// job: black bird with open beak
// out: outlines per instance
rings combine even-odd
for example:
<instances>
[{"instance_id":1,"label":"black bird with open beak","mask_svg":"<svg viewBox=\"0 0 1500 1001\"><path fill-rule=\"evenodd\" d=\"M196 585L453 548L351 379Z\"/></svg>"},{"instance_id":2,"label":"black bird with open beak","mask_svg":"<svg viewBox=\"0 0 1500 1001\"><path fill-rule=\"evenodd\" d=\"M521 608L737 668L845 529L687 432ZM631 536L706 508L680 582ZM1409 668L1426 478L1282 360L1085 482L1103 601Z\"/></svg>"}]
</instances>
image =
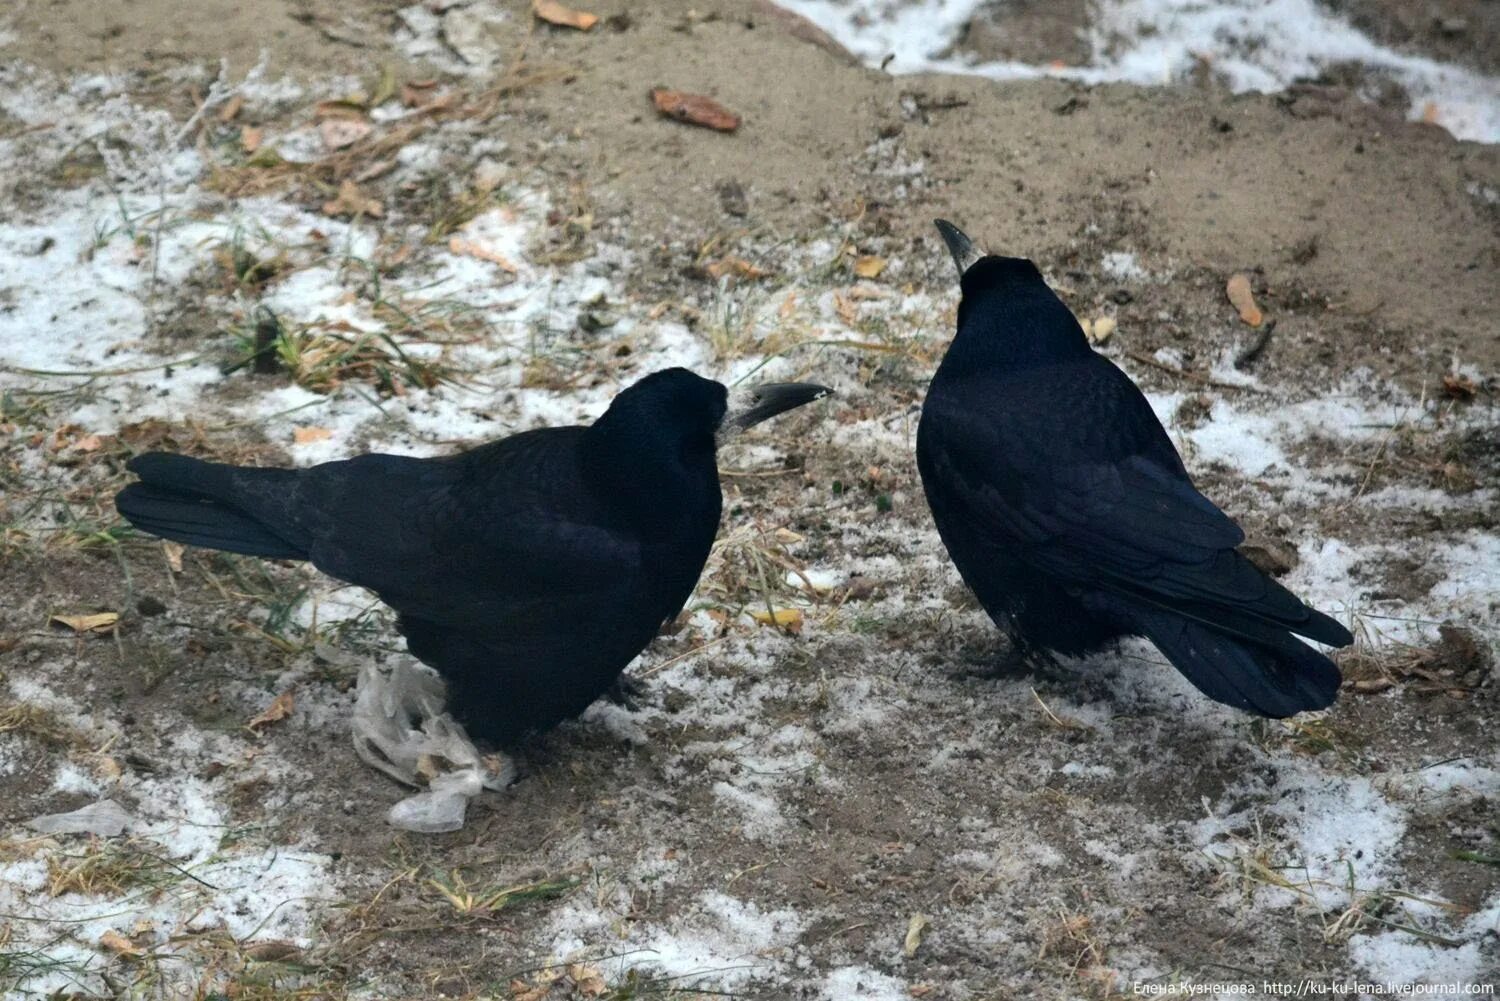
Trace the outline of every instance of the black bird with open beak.
<instances>
[{"instance_id":1,"label":"black bird with open beak","mask_svg":"<svg viewBox=\"0 0 1500 1001\"><path fill-rule=\"evenodd\" d=\"M1331 705L1342 681L1336 665L1297 636L1340 648L1352 642L1352 634L1335 620L1308 607L1236 551L1245 538L1236 524L1196 490L1181 460L1145 397L1124 372L1093 350L1077 321L1028 260L982 255L957 227L938 219L937 226L958 268L962 291L956 335L929 388L918 429L917 459L927 499L944 544L963 577L1020 657L1051 651L1077 656L1127 634L1148 637L1187 679L1210 698L1259 715L1279 718Z\"/></svg>"},{"instance_id":2,"label":"black bird with open beak","mask_svg":"<svg viewBox=\"0 0 1500 1001\"><path fill-rule=\"evenodd\" d=\"M375 453L300 469L236 467L163 452L140 455L127 465L141 479L116 495L117 510L141 531L196 546L268 558L306 560L328 575L372 590L395 611L410 652L446 680L448 709L470 734L505 748L577 714L616 685L625 667L685 604L705 564L722 514L716 447L722 438L829 394L825 387L796 382L755 388L743 409L730 410L726 386L677 367L648 375L619 394L592 425L531 430L445 458L417 458ZM392 761L400 749L381 748Z\"/></svg>"}]
</instances>

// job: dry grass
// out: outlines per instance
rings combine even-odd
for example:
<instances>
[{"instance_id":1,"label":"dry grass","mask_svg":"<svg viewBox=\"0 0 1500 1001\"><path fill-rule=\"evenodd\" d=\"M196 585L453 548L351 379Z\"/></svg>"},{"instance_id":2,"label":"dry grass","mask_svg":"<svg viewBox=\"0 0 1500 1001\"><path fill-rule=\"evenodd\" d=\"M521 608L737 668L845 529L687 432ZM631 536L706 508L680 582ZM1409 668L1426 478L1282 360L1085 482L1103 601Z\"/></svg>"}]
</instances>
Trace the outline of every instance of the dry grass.
<instances>
[{"instance_id":1,"label":"dry grass","mask_svg":"<svg viewBox=\"0 0 1500 1001\"><path fill-rule=\"evenodd\" d=\"M60 848L47 853L48 895L55 897L70 893L94 895L119 895L131 890L147 889L159 892L193 877L179 866L162 855L160 846L147 840L131 838L121 841L106 839L90 839L82 851L65 851Z\"/></svg>"}]
</instances>

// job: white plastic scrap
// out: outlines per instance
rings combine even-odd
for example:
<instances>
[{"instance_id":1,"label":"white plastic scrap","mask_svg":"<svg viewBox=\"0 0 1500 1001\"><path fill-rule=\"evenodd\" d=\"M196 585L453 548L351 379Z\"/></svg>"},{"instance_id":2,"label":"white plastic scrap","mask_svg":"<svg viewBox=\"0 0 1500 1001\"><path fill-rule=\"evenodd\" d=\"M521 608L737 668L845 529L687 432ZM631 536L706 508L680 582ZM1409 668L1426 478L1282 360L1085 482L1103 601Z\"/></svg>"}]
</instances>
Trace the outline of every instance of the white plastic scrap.
<instances>
[{"instance_id":1,"label":"white plastic scrap","mask_svg":"<svg viewBox=\"0 0 1500 1001\"><path fill-rule=\"evenodd\" d=\"M106 837L113 837L122 834L133 821L130 815L113 799L105 799L69 812L39 816L28 822L30 828L42 834L89 834Z\"/></svg>"},{"instance_id":2,"label":"white plastic scrap","mask_svg":"<svg viewBox=\"0 0 1500 1001\"><path fill-rule=\"evenodd\" d=\"M485 760L459 723L444 710L445 694L441 678L429 670L404 663L388 673L369 663L361 669L351 732L357 754L370 766L407 785L419 788L423 783L423 761L442 761L452 767L429 780L428 790L396 803L386 817L391 826L419 833L440 833L462 829L468 801L485 789L502 790L515 780L515 765L507 758Z\"/></svg>"}]
</instances>

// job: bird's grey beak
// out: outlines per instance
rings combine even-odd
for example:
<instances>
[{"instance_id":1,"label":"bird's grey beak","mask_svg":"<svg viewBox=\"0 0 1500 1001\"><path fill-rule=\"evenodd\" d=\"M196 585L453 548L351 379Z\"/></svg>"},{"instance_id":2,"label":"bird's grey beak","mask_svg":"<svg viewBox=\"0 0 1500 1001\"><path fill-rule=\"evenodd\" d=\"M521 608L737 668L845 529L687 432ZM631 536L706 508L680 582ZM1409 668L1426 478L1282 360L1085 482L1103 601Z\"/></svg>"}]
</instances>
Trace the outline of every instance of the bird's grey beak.
<instances>
[{"instance_id":1,"label":"bird's grey beak","mask_svg":"<svg viewBox=\"0 0 1500 1001\"><path fill-rule=\"evenodd\" d=\"M954 260L960 279L971 265L984 256L964 233L950 222L937 218L934 222Z\"/></svg>"},{"instance_id":2,"label":"bird's grey beak","mask_svg":"<svg viewBox=\"0 0 1500 1001\"><path fill-rule=\"evenodd\" d=\"M750 392L750 400L743 409L732 411L725 418L722 427L727 430L743 430L787 411L832 394L832 390L824 386L806 383L769 383L754 387Z\"/></svg>"}]
</instances>

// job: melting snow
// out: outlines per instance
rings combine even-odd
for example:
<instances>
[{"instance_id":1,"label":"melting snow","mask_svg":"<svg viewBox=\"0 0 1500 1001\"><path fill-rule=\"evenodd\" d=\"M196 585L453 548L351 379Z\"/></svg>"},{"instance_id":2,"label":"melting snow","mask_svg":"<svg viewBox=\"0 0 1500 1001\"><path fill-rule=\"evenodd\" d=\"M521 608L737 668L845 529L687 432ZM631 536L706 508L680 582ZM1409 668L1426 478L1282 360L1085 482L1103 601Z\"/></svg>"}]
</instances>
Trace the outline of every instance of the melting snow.
<instances>
[{"instance_id":1,"label":"melting snow","mask_svg":"<svg viewBox=\"0 0 1500 1001\"><path fill-rule=\"evenodd\" d=\"M783 5L809 18L869 64L883 65L894 73L943 72L1012 79L1052 76L1094 83L1117 81L1156 86L1181 82L1205 62L1236 91L1277 92L1300 80L1313 78L1338 63L1359 62L1402 85L1411 98L1410 118L1432 118L1459 138L1500 143L1500 79L1425 57L1403 54L1377 43L1313 0L1099 0L1089 29L1093 53L1088 65L1074 68L970 60L950 53L964 26L980 11L984 0L783 0Z\"/></svg>"}]
</instances>

